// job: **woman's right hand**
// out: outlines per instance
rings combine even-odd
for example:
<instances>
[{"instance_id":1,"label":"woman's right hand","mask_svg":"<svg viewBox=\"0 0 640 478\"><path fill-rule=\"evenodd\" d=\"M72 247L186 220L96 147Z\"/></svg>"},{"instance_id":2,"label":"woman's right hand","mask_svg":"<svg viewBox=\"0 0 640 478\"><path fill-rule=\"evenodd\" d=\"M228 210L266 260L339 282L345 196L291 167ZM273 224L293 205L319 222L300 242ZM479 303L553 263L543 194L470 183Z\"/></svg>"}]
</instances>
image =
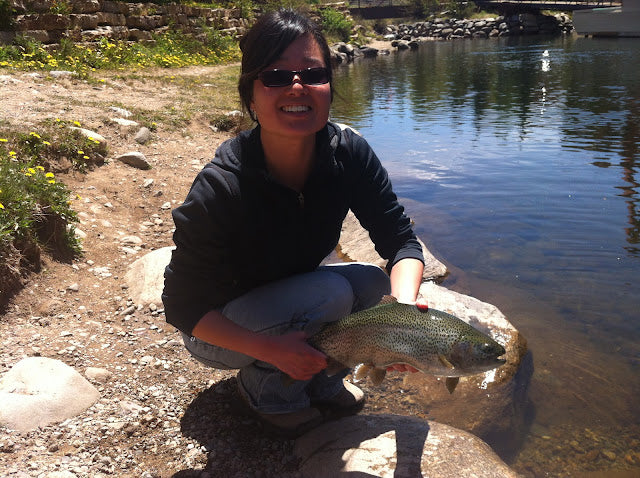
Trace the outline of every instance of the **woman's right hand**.
<instances>
[{"instance_id":1,"label":"woman's right hand","mask_svg":"<svg viewBox=\"0 0 640 478\"><path fill-rule=\"evenodd\" d=\"M263 361L270 363L295 380L308 380L327 367L326 355L311 346L306 342L307 336L303 331L296 331L279 336L265 336L265 340L266 344L261 357L256 357Z\"/></svg>"}]
</instances>

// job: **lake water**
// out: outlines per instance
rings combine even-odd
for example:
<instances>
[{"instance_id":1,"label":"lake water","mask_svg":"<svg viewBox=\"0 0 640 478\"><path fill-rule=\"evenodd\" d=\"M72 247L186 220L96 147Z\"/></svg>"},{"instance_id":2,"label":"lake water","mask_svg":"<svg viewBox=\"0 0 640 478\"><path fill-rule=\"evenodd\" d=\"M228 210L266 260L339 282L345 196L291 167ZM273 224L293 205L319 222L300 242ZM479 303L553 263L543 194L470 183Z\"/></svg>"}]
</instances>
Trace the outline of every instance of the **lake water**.
<instances>
[{"instance_id":1,"label":"lake water","mask_svg":"<svg viewBox=\"0 0 640 478\"><path fill-rule=\"evenodd\" d=\"M395 188L416 224L416 232L452 271L442 285L496 305L524 335L533 354L535 368L529 392L533 407L529 431L517 456L505 457L515 469L529 476L640 476L640 155L640 39L591 39L536 37L423 43L417 51L399 52L337 68L332 119L356 127L372 145L391 175Z\"/></svg>"}]
</instances>

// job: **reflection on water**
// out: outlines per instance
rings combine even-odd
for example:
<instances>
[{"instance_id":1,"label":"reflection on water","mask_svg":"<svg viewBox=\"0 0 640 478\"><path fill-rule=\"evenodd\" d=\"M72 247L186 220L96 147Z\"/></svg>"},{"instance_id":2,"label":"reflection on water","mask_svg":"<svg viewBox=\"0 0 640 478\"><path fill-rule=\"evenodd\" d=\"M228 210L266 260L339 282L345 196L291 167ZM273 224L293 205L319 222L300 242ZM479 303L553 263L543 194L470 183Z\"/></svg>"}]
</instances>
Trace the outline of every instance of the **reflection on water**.
<instances>
[{"instance_id":1,"label":"reflection on water","mask_svg":"<svg viewBox=\"0 0 640 478\"><path fill-rule=\"evenodd\" d=\"M635 39L535 39L435 42L423 44L417 52L402 52L338 69L335 85L339 95L334 104L333 117L360 130L382 159L417 226L418 233L453 272L444 285L495 304L526 337L533 352L535 368L530 394L535 410L531 431L514 466L524 473L560 472L569 461L575 470L640 467L639 411L637 398L640 387L640 284L639 181L640 139L640 42Z\"/></svg>"}]
</instances>

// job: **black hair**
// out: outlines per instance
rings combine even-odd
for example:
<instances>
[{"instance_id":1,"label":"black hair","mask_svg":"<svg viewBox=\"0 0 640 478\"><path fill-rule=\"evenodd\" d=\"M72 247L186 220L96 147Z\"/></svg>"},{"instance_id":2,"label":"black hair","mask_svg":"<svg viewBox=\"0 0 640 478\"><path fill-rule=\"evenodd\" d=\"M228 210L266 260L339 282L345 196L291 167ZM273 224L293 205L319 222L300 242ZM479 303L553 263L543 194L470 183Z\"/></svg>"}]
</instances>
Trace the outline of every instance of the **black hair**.
<instances>
[{"instance_id":1,"label":"black hair","mask_svg":"<svg viewBox=\"0 0 640 478\"><path fill-rule=\"evenodd\" d=\"M320 48L327 71L333 97L331 58L330 49L324 36L318 25L305 15L290 9L279 9L263 14L242 38L239 43L242 54L241 72L238 84L238 90L243 107L248 111L252 119L256 121L255 115L251 110L250 105L253 99L253 83L264 69L276 61L293 42L304 35L311 35Z\"/></svg>"}]
</instances>

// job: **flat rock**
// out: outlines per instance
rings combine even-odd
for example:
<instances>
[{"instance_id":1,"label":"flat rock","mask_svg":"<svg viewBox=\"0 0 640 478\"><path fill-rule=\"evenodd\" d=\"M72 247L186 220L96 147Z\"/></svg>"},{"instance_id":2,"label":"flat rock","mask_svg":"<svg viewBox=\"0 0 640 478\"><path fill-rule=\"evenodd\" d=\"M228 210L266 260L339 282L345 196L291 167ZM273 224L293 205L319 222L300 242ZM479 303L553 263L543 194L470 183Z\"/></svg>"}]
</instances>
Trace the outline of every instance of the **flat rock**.
<instances>
[{"instance_id":1,"label":"flat rock","mask_svg":"<svg viewBox=\"0 0 640 478\"><path fill-rule=\"evenodd\" d=\"M350 476L392 478L445 477L508 478L519 476L506 465L486 443L469 433L435 421L425 421L410 417L391 415L357 415L330 422L308 432L296 441L294 453L301 460L300 471L305 478L345 477Z\"/></svg>"},{"instance_id":2,"label":"flat rock","mask_svg":"<svg viewBox=\"0 0 640 478\"><path fill-rule=\"evenodd\" d=\"M370 239L368 231L362 227L353 213L350 210L343 223L339 244L339 253L349 260L373 263L381 267L385 266L387 261L381 258L375 249L375 247ZM427 248L423 242L419 238L419 241L422 247L425 264L423 275L423 280L432 280L446 276L447 272L446 266L436 258Z\"/></svg>"},{"instance_id":3,"label":"flat rock","mask_svg":"<svg viewBox=\"0 0 640 478\"><path fill-rule=\"evenodd\" d=\"M123 118L110 118L110 121L114 122L120 126L130 128L137 128L139 125L139 123L135 121Z\"/></svg>"},{"instance_id":4,"label":"flat rock","mask_svg":"<svg viewBox=\"0 0 640 478\"><path fill-rule=\"evenodd\" d=\"M147 160L145 156L141 152L132 151L120 155L116 157L116 159L126 164L138 169L146 170L151 169L151 164Z\"/></svg>"},{"instance_id":5,"label":"flat rock","mask_svg":"<svg viewBox=\"0 0 640 478\"><path fill-rule=\"evenodd\" d=\"M96 402L100 395L97 389L72 368L60 361L44 357L27 357L16 364L0 378L0 424L14 430L25 432L53 423L59 422L78 415Z\"/></svg>"}]
</instances>

